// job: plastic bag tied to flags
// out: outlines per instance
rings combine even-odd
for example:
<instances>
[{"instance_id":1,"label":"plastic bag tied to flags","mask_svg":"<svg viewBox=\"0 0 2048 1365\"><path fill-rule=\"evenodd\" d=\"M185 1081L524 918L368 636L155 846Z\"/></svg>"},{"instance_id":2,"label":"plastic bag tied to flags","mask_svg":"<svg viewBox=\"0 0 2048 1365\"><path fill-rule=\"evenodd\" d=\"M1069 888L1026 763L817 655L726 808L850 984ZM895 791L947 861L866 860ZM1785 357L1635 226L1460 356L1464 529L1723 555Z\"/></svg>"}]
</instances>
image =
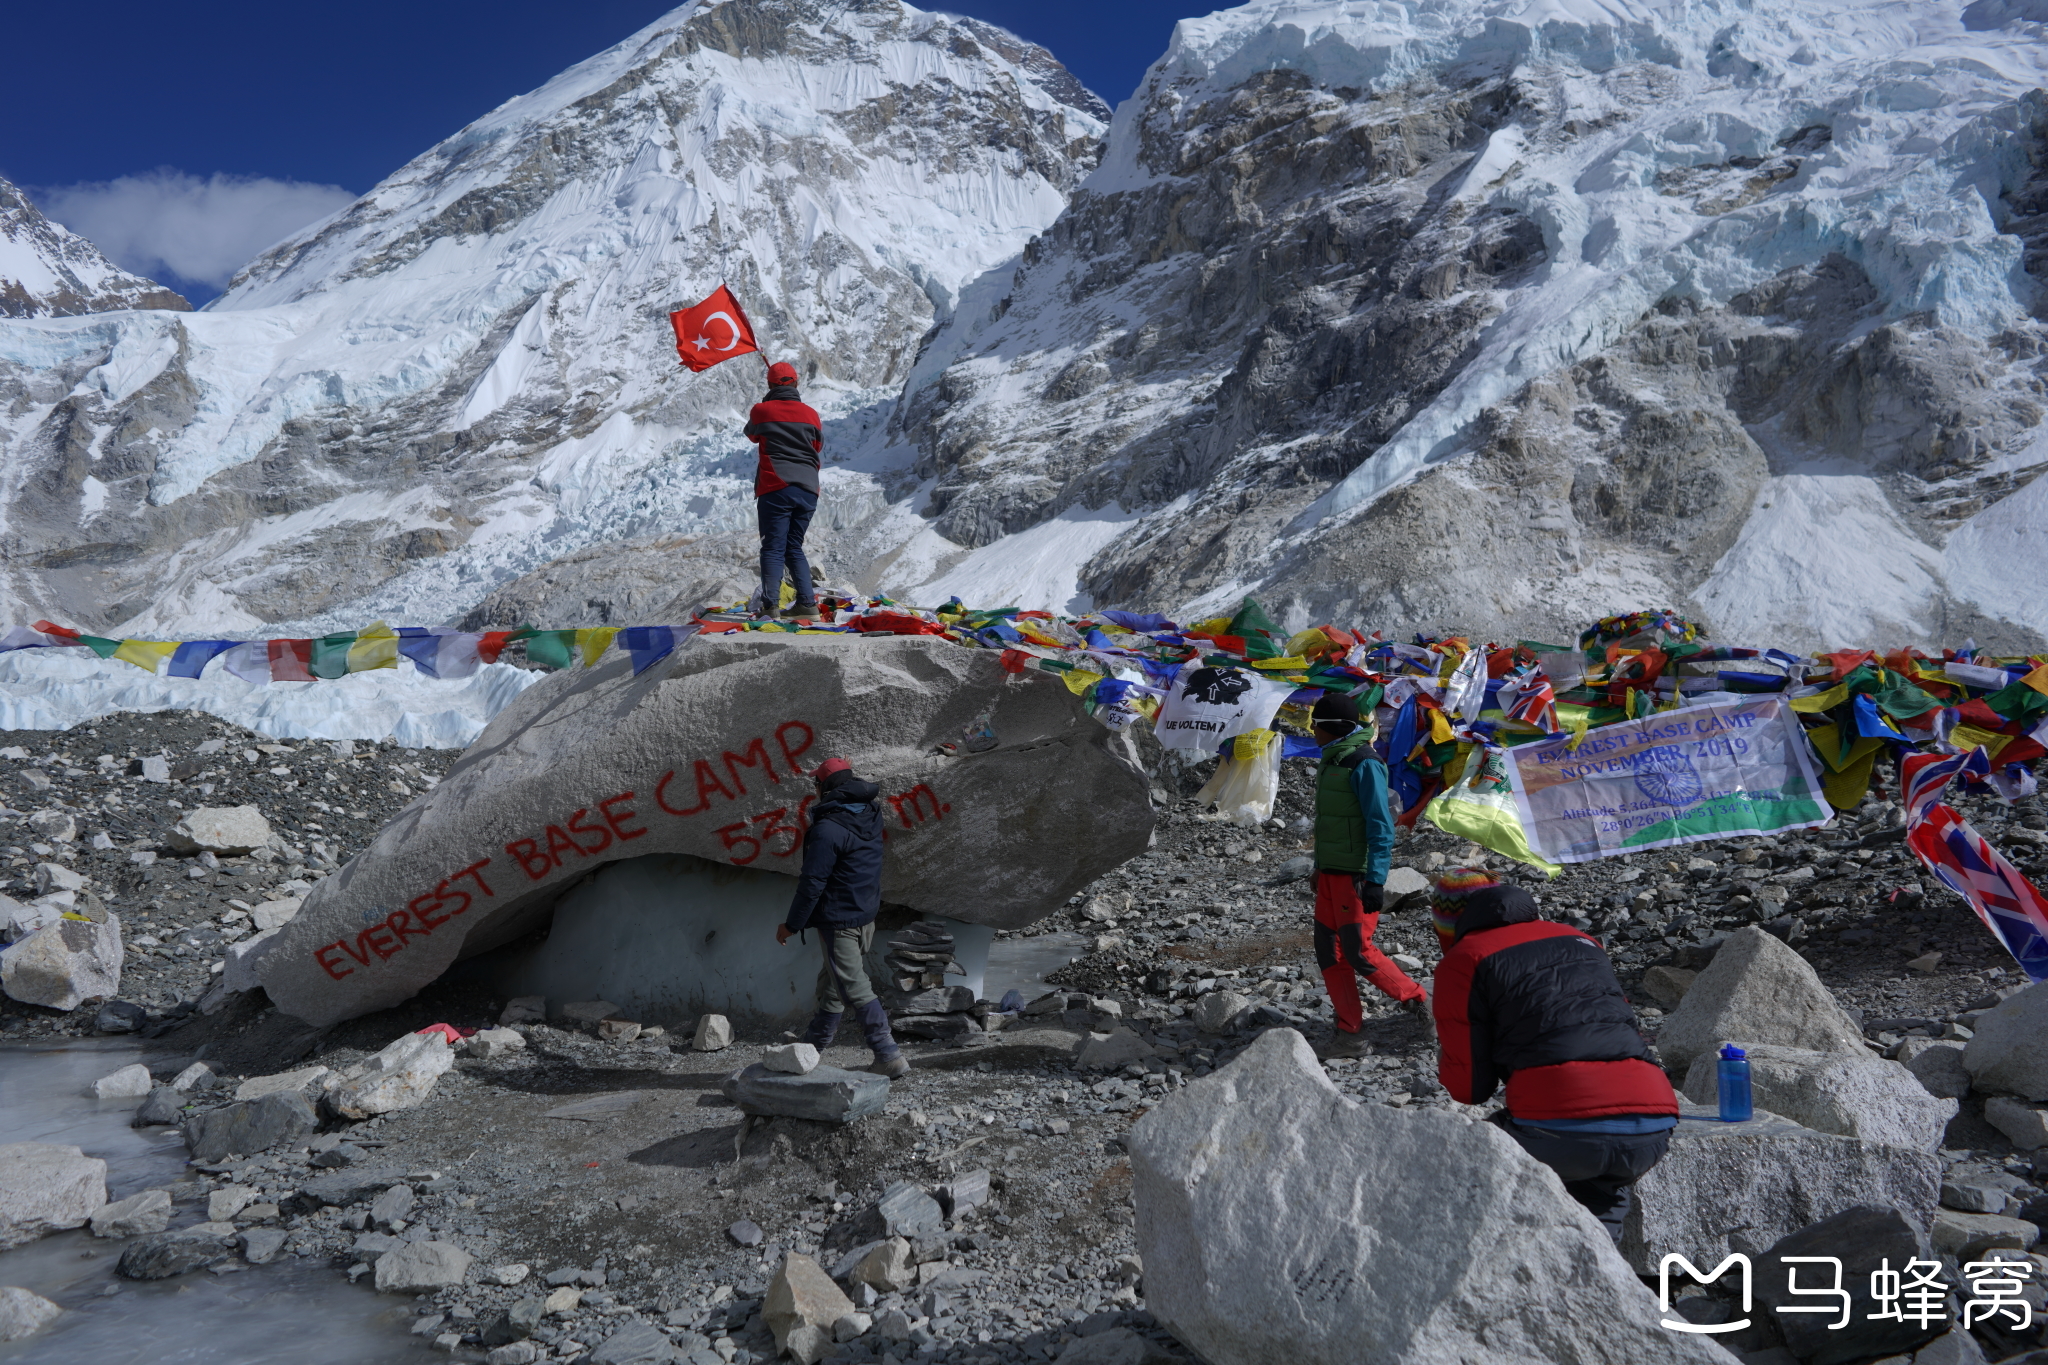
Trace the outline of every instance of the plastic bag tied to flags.
<instances>
[{"instance_id":1,"label":"plastic bag tied to flags","mask_svg":"<svg viewBox=\"0 0 2048 1365\"><path fill-rule=\"evenodd\" d=\"M1909 818L1906 842L1918 859L1941 882L1962 897L2011 954L2031 982L2048 981L2048 904L2033 884L1971 828L1959 812L1939 800L1949 782L1960 775L1981 780L1989 776L1991 763L1981 748L1957 756L1911 755L1902 762L1902 778Z\"/></svg>"}]
</instances>

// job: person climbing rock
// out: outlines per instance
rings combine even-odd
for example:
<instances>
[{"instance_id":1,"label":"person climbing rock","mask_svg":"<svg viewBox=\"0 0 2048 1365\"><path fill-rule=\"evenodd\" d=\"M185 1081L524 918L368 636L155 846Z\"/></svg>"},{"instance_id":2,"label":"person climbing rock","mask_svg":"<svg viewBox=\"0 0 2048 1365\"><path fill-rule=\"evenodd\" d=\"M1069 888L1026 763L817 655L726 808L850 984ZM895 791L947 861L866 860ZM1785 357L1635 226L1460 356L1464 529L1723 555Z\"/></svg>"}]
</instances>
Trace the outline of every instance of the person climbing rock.
<instances>
[{"instance_id":1,"label":"person climbing rock","mask_svg":"<svg viewBox=\"0 0 2048 1365\"><path fill-rule=\"evenodd\" d=\"M1619 1245L1633 1185L1663 1157L1680 1109L1666 1074L1653 1061L1606 954L1597 941L1569 926L1541 920L1530 892L1461 867L1444 873L1431 908L1447 950L1436 971L1433 1006L1440 1050L1439 1079L1452 1098L1466 1104L1486 1103L1503 1083L1505 1107L1488 1117L1555 1173L1571 1196L1590 1210Z\"/></svg>"},{"instance_id":2,"label":"person climbing rock","mask_svg":"<svg viewBox=\"0 0 2048 1365\"><path fill-rule=\"evenodd\" d=\"M771 365L767 372L769 387L766 398L752 407L744 434L758 445L758 463L755 482L760 548L761 593L758 616L776 617L786 568L796 598L782 616L813 620L817 615L816 593L802 543L820 497L819 461L823 442L821 419L815 410L800 400L796 367L785 362Z\"/></svg>"},{"instance_id":3,"label":"person climbing rock","mask_svg":"<svg viewBox=\"0 0 2048 1365\"><path fill-rule=\"evenodd\" d=\"M865 958L873 942L875 920L879 912L883 846L877 785L858 778L845 758L831 758L811 774L820 797L811 812L796 892L786 919L775 931L778 945L810 929L819 930L824 961L819 980L817 1011L802 1039L821 1049L831 1045L846 1011L857 1016L874 1057L872 1071L898 1078L910 1069L892 1035L888 1016L867 975Z\"/></svg>"},{"instance_id":4,"label":"person climbing rock","mask_svg":"<svg viewBox=\"0 0 2048 1365\"><path fill-rule=\"evenodd\" d=\"M1426 992L1373 945L1394 843L1394 827L1387 800L1387 767L1371 747L1371 731L1362 724L1357 703L1350 697L1332 692L1316 703L1312 716L1314 737L1322 750L1316 777L1314 832L1314 940L1319 968L1336 1016L1336 1035L1322 1051L1327 1057L1357 1057L1370 1050L1362 1036L1363 1004L1358 979L1361 974L1377 989L1419 1014L1426 1006Z\"/></svg>"}]
</instances>

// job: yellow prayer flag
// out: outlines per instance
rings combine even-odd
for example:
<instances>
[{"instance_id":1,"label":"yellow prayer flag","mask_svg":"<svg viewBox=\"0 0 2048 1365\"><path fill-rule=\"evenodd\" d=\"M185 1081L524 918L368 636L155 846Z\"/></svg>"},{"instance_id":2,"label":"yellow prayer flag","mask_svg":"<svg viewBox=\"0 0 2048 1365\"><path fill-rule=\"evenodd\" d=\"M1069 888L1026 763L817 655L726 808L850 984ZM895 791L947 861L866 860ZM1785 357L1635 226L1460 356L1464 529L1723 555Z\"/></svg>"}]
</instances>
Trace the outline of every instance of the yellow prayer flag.
<instances>
[{"instance_id":1,"label":"yellow prayer flag","mask_svg":"<svg viewBox=\"0 0 2048 1365\"><path fill-rule=\"evenodd\" d=\"M1070 692L1078 696L1085 693L1103 678L1102 674L1079 669L1065 672L1060 675Z\"/></svg>"},{"instance_id":2,"label":"yellow prayer flag","mask_svg":"<svg viewBox=\"0 0 2048 1365\"><path fill-rule=\"evenodd\" d=\"M1233 741L1232 758L1240 762L1249 762L1257 758L1279 738L1278 733L1270 728L1245 732L1235 737Z\"/></svg>"},{"instance_id":3,"label":"yellow prayer flag","mask_svg":"<svg viewBox=\"0 0 2048 1365\"><path fill-rule=\"evenodd\" d=\"M1985 749L1988 757L1995 760L2002 749L2011 741L2012 736L1966 724L1958 724L1949 733L1948 742L1964 751L1980 747Z\"/></svg>"},{"instance_id":4,"label":"yellow prayer flag","mask_svg":"<svg viewBox=\"0 0 2048 1365\"><path fill-rule=\"evenodd\" d=\"M1429 710L1431 729L1431 743L1449 743L1454 737L1451 725L1442 711L1433 708Z\"/></svg>"},{"instance_id":5,"label":"yellow prayer flag","mask_svg":"<svg viewBox=\"0 0 2048 1365\"><path fill-rule=\"evenodd\" d=\"M1336 649L1335 643L1321 628L1310 628L1292 636L1286 643L1285 652L1290 656L1307 656Z\"/></svg>"},{"instance_id":6,"label":"yellow prayer flag","mask_svg":"<svg viewBox=\"0 0 2048 1365\"><path fill-rule=\"evenodd\" d=\"M583 667L593 667L598 659L611 644L620 628L614 627L578 628L575 633L577 649L581 652Z\"/></svg>"},{"instance_id":7,"label":"yellow prayer flag","mask_svg":"<svg viewBox=\"0 0 2048 1365\"><path fill-rule=\"evenodd\" d=\"M2048 694L2048 664L2044 664L2022 677L2020 681L2035 690L2044 694Z\"/></svg>"},{"instance_id":8,"label":"yellow prayer flag","mask_svg":"<svg viewBox=\"0 0 2048 1365\"><path fill-rule=\"evenodd\" d=\"M1804 697L1793 698L1790 703L1792 709L1798 712L1810 714L1826 711L1848 699L1850 694L1846 681L1824 692Z\"/></svg>"},{"instance_id":9,"label":"yellow prayer flag","mask_svg":"<svg viewBox=\"0 0 2048 1365\"><path fill-rule=\"evenodd\" d=\"M354 673L396 667L399 637L384 621L378 620L359 633L356 642L350 645L347 652L347 672Z\"/></svg>"},{"instance_id":10,"label":"yellow prayer flag","mask_svg":"<svg viewBox=\"0 0 2048 1365\"><path fill-rule=\"evenodd\" d=\"M1287 656L1249 661L1251 666L1264 672L1305 672L1311 662L1306 658L1291 654Z\"/></svg>"},{"instance_id":11,"label":"yellow prayer flag","mask_svg":"<svg viewBox=\"0 0 2048 1365\"><path fill-rule=\"evenodd\" d=\"M176 651L179 642L124 639L111 657L128 662L152 674L156 673L161 662Z\"/></svg>"}]
</instances>

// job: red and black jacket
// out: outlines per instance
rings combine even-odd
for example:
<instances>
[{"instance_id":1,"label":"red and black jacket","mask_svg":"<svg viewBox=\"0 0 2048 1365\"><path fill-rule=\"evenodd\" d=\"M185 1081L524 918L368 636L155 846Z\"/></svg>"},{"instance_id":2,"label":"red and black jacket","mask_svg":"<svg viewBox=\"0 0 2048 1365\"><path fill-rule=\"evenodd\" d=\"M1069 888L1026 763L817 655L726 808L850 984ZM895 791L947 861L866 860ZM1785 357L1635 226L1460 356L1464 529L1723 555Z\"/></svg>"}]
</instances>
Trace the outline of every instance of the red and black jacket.
<instances>
[{"instance_id":1,"label":"red and black jacket","mask_svg":"<svg viewBox=\"0 0 2048 1365\"><path fill-rule=\"evenodd\" d=\"M815 495L819 492L819 459L822 448L822 423L817 411L800 401L796 387L778 386L770 389L766 400L753 406L744 434L757 444L759 459L754 493L757 498L792 486L803 487Z\"/></svg>"},{"instance_id":2,"label":"red and black jacket","mask_svg":"<svg viewBox=\"0 0 2048 1365\"><path fill-rule=\"evenodd\" d=\"M1432 1008L1440 1038L1440 1081L1456 1101L1484 1104L1504 1081L1506 1109L1516 1120L1585 1119L1622 1115L1678 1115L1678 1103L1665 1073L1649 1059L1647 1046L1604 950L1594 939L1567 926L1538 919L1533 897L1519 886L1484 887L1469 896L1459 920L1459 935L1435 972Z\"/></svg>"}]
</instances>

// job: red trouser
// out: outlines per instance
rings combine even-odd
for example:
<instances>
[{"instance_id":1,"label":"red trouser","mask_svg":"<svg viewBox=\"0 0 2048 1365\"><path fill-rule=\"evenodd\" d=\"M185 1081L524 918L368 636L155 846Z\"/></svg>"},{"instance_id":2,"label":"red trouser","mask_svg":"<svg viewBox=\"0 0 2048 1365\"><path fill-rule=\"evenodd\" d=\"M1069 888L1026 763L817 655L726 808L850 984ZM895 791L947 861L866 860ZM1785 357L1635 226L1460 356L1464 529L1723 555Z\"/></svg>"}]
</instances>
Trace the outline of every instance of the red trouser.
<instances>
[{"instance_id":1,"label":"red trouser","mask_svg":"<svg viewBox=\"0 0 2048 1365\"><path fill-rule=\"evenodd\" d=\"M1318 962L1340 1031L1356 1032L1362 1027L1363 1011L1357 977L1362 974L1376 989L1398 1001L1426 998L1426 992L1371 943L1379 915L1365 912L1357 889L1358 879L1353 873L1320 871L1316 872L1315 917L1315 945Z\"/></svg>"}]
</instances>

